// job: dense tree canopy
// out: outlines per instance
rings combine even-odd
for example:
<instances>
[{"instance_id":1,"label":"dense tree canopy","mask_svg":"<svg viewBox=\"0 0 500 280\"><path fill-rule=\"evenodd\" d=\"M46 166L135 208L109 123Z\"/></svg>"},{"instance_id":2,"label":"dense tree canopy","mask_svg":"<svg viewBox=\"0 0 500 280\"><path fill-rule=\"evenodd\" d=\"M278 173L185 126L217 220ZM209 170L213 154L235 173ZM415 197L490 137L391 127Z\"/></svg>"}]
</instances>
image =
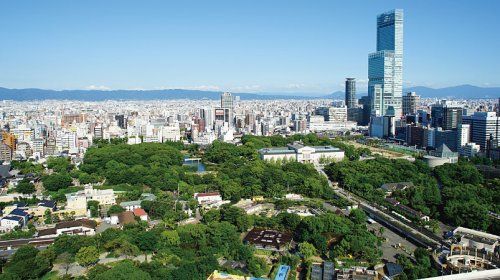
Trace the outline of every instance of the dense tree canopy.
<instances>
[{"instance_id":1,"label":"dense tree canopy","mask_svg":"<svg viewBox=\"0 0 500 280\"><path fill-rule=\"evenodd\" d=\"M94 147L88 150L85 156L84 163L80 166L80 170L84 173L105 178L107 184L112 185L127 183L128 184L140 186L145 185L156 188L168 188L168 184L169 180L177 178L177 174L182 170L181 165L183 158L176 143L144 143L136 145L128 145L124 144L112 145L106 145L99 147ZM176 165L177 169L173 168Z\"/></svg>"},{"instance_id":2,"label":"dense tree canopy","mask_svg":"<svg viewBox=\"0 0 500 280\"><path fill-rule=\"evenodd\" d=\"M72 185L72 180L71 176L67 173L53 173L55 174L47 175L43 176L42 179L43 185L46 190L52 191L56 191L67 188L68 187Z\"/></svg>"},{"instance_id":3,"label":"dense tree canopy","mask_svg":"<svg viewBox=\"0 0 500 280\"><path fill-rule=\"evenodd\" d=\"M16 189L17 192L25 194L30 194L34 192L35 192L35 188L34 184L31 183L29 179L23 179L17 184Z\"/></svg>"},{"instance_id":4,"label":"dense tree canopy","mask_svg":"<svg viewBox=\"0 0 500 280\"><path fill-rule=\"evenodd\" d=\"M18 249L7 263L4 268L3 274L0 277L0 279L37 279L42 276L52 268L51 258L49 258L41 252L35 248L31 246L25 246Z\"/></svg>"},{"instance_id":5,"label":"dense tree canopy","mask_svg":"<svg viewBox=\"0 0 500 280\"><path fill-rule=\"evenodd\" d=\"M405 190L393 192L392 196L402 203L453 226L462 226L482 230L487 230L493 233L499 233L500 229L490 216L488 212L500 213L500 179L486 180L476 167L470 163L462 161L456 164L445 164L432 170L421 161L417 160L413 163L405 160L391 160L379 157L373 160L359 161L345 161L331 164L324 169L333 181L338 181L345 188L369 200L383 203L384 192L380 188L384 183L411 182L416 186Z\"/></svg>"}]
</instances>

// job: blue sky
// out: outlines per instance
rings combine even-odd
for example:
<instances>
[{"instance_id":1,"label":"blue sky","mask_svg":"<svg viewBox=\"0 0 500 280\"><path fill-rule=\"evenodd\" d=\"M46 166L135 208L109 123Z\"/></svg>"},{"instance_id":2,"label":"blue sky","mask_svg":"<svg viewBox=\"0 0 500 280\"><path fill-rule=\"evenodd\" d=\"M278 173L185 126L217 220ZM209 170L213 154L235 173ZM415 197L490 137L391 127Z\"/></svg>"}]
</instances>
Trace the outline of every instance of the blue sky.
<instances>
[{"instance_id":1,"label":"blue sky","mask_svg":"<svg viewBox=\"0 0 500 280\"><path fill-rule=\"evenodd\" d=\"M376 14L395 8L403 8L405 13L404 78L406 86L419 85L438 87L465 84L484 86L500 86L500 23L497 17L500 10L500 1L430 0L408 1L372 1L364 0L332 1L255 0L249 1L135 1L121 0L49 1L0 1L0 86L12 88L81 89L95 88L110 89L141 89L184 88L249 92L326 93L342 89L344 77L357 77L360 92L366 90L367 70L367 55L375 50L376 26Z\"/></svg>"}]
</instances>

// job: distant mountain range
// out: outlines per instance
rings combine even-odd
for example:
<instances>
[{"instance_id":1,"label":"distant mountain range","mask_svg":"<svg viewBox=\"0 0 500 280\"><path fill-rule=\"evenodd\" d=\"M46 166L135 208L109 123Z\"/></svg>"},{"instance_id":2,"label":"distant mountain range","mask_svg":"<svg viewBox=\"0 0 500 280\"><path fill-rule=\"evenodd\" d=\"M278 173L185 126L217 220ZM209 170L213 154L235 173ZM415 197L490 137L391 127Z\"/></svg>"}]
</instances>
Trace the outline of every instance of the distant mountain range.
<instances>
[{"instance_id":1,"label":"distant mountain range","mask_svg":"<svg viewBox=\"0 0 500 280\"><path fill-rule=\"evenodd\" d=\"M9 89L0 87L0 100L15 100L19 101L34 100L73 100L92 101L115 100L161 100L184 99L208 99L215 100L220 97L220 92L214 91L206 91L179 89L155 90L60 90L62 91L31 88L33 89ZM458 86L435 89L421 86L413 87L405 89L404 92L413 91L425 98L460 98L465 99L496 98L500 98L500 87L480 87L469 85L462 85ZM321 98L336 99L344 99L344 92L338 91L331 94L321 96L304 93L299 95L295 94L271 93L234 93L243 100L299 99L317 99ZM362 94L358 94L359 97L367 93Z\"/></svg>"}]
</instances>

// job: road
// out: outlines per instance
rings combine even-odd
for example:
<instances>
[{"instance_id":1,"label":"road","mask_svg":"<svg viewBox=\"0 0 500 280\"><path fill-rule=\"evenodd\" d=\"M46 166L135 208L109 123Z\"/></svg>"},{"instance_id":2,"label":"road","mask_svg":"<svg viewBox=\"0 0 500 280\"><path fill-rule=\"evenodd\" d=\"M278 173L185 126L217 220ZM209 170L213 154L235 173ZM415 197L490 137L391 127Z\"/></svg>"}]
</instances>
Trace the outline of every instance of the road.
<instances>
[{"instance_id":1,"label":"road","mask_svg":"<svg viewBox=\"0 0 500 280\"><path fill-rule=\"evenodd\" d=\"M412 223L409 223L403 220L378 206L373 204L358 196L344 189L336 187L330 180L320 165L315 165L316 170L327 178L330 186L335 192L338 195L348 200L352 203L357 205L366 212L374 219L379 222L384 226L401 235L405 236L415 244L425 247L431 247L431 248L439 246L443 244L443 240L428 230L420 228Z\"/></svg>"}]
</instances>

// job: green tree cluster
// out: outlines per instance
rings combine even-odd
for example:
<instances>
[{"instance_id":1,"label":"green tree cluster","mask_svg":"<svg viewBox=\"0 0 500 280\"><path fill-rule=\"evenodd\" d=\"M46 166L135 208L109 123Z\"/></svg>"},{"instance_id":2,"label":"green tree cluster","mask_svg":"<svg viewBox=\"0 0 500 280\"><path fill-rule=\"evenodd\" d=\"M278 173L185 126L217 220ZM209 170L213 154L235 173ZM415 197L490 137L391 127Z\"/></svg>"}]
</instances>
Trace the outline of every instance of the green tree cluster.
<instances>
[{"instance_id":1,"label":"green tree cluster","mask_svg":"<svg viewBox=\"0 0 500 280\"><path fill-rule=\"evenodd\" d=\"M46 273L51 270L54 258L53 251L40 251L32 246L23 246L17 250L3 268L3 272L0 276L0 279L38 279Z\"/></svg>"},{"instance_id":2,"label":"green tree cluster","mask_svg":"<svg viewBox=\"0 0 500 280\"><path fill-rule=\"evenodd\" d=\"M106 178L106 183L110 185L125 184L129 184L137 186L147 186L159 189L166 189L170 181L178 178L176 173L180 172L183 158L176 143L145 143L134 145L119 144L115 145L94 146L88 150L85 156L83 164L79 167L81 171L92 176ZM172 167L178 167L177 169Z\"/></svg>"},{"instance_id":3,"label":"green tree cluster","mask_svg":"<svg viewBox=\"0 0 500 280\"><path fill-rule=\"evenodd\" d=\"M16 187L16 191L23 194L30 194L35 192L35 187L33 183L31 183L29 179L23 179L18 183Z\"/></svg>"}]
</instances>

